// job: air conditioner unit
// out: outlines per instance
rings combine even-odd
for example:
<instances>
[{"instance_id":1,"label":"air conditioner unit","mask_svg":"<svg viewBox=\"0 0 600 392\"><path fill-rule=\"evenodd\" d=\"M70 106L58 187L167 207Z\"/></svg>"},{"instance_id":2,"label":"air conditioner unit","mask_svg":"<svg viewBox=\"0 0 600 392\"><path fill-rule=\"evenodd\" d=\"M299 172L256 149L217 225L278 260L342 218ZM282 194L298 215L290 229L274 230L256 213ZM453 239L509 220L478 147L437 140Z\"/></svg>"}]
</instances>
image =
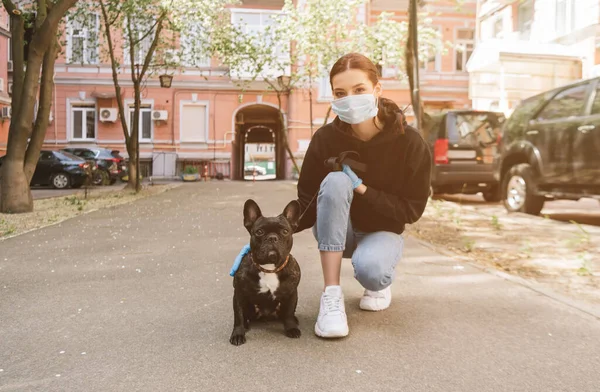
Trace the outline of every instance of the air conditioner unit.
<instances>
[{"instance_id":1,"label":"air conditioner unit","mask_svg":"<svg viewBox=\"0 0 600 392\"><path fill-rule=\"evenodd\" d=\"M7 106L2 108L2 113L1 111L2 118L7 119L11 118L12 114L12 108Z\"/></svg>"},{"instance_id":2,"label":"air conditioner unit","mask_svg":"<svg viewBox=\"0 0 600 392\"><path fill-rule=\"evenodd\" d=\"M10 82L8 84L8 90L7 88L8 94L12 94L13 92L13 84L14 83Z\"/></svg>"},{"instance_id":3,"label":"air conditioner unit","mask_svg":"<svg viewBox=\"0 0 600 392\"><path fill-rule=\"evenodd\" d=\"M103 122L116 122L118 115L118 109L114 108L100 108L99 113L100 121Z\"/></svg>"},{"instance_id":4,"label":"air conditioner unit","mask_svg":"<svg viewBox=\"0 0 600 392\"><path fill-rule=\"evenodd\" d=\"M4 91L5 89L4 79L2 78L0 78L0 91Z\"/></svg>"},{"instance_id":5,"label":"air conditioner unit","mask_svg":"<svg viewBox=\"0 0 600 392\"><path fill-rule=\"evenodd\" d=\"M7 64L8 70L8 72L13 72L13 61L8 61L8 66Z\"/></svg>"},{"instance_id":6,"label":"air conditioner unit","mask_svg":"<svg viewBox=\"0 0 600 392\"><path fill-rule=\"evenodd\" d=\"M156 121L166 121L168 118L168 111L164 110L154 110L152 113L152 119Z\"/></svg>"}]
</instances>

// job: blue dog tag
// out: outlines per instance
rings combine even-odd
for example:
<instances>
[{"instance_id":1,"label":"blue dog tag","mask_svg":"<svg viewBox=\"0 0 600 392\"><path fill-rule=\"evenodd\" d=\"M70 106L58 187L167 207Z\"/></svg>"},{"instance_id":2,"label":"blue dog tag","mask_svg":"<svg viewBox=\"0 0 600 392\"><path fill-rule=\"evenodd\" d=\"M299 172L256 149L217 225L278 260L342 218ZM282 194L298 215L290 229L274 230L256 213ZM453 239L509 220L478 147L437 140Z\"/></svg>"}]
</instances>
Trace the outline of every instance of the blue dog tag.
<instances>
[{"instance_id":1,"label":"blue dog tag","mask_svg":"<svg viewBox=\"0 0 600 392\"><path fill-rule=\"evenodd\" d=\"M234 276L239 267L244 256L249 253L250 249L250 244L246 244L242 249L234 261L234 263L230 271L230 276Z\"/></svg>"}]
</instances>

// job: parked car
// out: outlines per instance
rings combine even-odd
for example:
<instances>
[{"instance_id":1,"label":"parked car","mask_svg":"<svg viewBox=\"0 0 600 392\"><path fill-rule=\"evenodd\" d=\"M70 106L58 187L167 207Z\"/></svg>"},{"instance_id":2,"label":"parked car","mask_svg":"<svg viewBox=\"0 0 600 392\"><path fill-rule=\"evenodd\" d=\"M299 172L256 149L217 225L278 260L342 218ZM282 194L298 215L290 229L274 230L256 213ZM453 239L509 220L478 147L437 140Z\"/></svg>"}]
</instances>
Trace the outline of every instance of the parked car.
<instances>
[{"instance_id":1,"label":"parked car","mask_svg":"<svg viewBox=\"0 0 600 392\"><path fill-rule=\"evenodd\" d=\"M261 166L255 165L248 165L250 166L246 166L244 170L244 174L249 176L256 175L266 175L267 173L267 169Z\"/></svg>"},{"instance_id":2,"label":"parked car","mask_svg":"<svg viewBox=\"0 0 600 392\"><path fill-rule=\"evenodd\" d=\"M90 164L81 158L65 152L47 151L41 151L39 160L31 180L31 185L38 185L45 186L50 185L57 189L74 188L78 188L85 184L87 176L86 169L87 171ZM0 166L1 168L4 157L0 157Z\"/></svg>"},{"instance_id":3,"label":"parked car","mask_svg":"<svg viewBox=\"0 0 600 392\"><path fill-rule=\"evenodd\" d=\"M453 194L457 193L472 194L482 192L486 201L500 201L499 184L494 175L494 157L496 153L498 140L505 118L503 114L489 111L459 110L453 110L447 112L431 115L425 115L423 123L423 133L428 141L431 148L434 161L432 176L432 194Z\"/></svg>"},{"instance_id":4,"label":"parked car","mask_svg":"<svg viewBox=\"0 0 600 392\"><path fill-rule=\"evenodd\" d=\"M122 173L124 169L123 158L118 155L118 150L114 156L113 151L102 148L67 148L62 150L88 160L94 161L100 170L94 178L94 185L109 184L114 184L118 178L122 177Z\"/></svg>"},{"instance_id":5,"label":"parked car","mask_svg":"<svg viewBox=\"0 0 600 392\"><path fill-rule=\"evenodd\" d=\"M584 197L593 197L600 200L600 77L561 87L525 100L517 106L503 128L500 146L500 153L496 162L495 175L502 185L502 195L506 209L511 212L522 212L535 215L540 213L546 200L551 199L564 199L577 200Z\"/></svg>"}]
</instances>

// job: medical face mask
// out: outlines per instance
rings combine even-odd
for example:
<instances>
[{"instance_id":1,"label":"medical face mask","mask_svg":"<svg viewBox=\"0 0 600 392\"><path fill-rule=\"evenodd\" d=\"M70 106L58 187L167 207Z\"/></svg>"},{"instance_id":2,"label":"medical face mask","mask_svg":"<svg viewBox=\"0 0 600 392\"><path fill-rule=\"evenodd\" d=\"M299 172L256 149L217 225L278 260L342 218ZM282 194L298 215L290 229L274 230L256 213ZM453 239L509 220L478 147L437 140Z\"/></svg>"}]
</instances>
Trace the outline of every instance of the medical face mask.
<instances>
[{"instance_id":1,"label":"medical face mask","mask_svg":"<svg viewBox=\"0 0 600 392\"><path fill-rule=\"evenodd\" d=\"M358 124L376 116L378 112L377 100L373 94L360 94L358 95L352 95L332 101L332 111L344 122L351 124Z\"/></svg>"}]
</instances>

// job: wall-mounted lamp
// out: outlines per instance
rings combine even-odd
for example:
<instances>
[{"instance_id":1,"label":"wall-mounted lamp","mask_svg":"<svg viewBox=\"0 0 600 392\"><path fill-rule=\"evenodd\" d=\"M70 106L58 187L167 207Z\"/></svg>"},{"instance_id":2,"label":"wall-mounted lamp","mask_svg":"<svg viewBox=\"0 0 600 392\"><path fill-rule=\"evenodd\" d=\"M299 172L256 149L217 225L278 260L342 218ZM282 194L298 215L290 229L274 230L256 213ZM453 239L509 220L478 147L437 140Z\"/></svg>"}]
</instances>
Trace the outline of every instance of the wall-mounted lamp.
<instances>
[{"instance_id":1,"label":"wall-mounted lamp","mask_svg":"<svg viewBox=\"0 0 600 392\"><path fill-rule=\"evenodd\" d=\"M84 100L86 99L86 92L84 91L79 91L78 96L79 94L79 99L83 101Z\"/></svg>"},{"instance_id":2,"label":"wall-mounted lamp","mask_svg":"<svg viewBox=\"0 0 600 392\"><path fill-rule=\"evenodd\" d=\"M198 98L198 94L196 93L192 93L192 102L195 103L197 102Z\"/></svg>"}]
</instances>

